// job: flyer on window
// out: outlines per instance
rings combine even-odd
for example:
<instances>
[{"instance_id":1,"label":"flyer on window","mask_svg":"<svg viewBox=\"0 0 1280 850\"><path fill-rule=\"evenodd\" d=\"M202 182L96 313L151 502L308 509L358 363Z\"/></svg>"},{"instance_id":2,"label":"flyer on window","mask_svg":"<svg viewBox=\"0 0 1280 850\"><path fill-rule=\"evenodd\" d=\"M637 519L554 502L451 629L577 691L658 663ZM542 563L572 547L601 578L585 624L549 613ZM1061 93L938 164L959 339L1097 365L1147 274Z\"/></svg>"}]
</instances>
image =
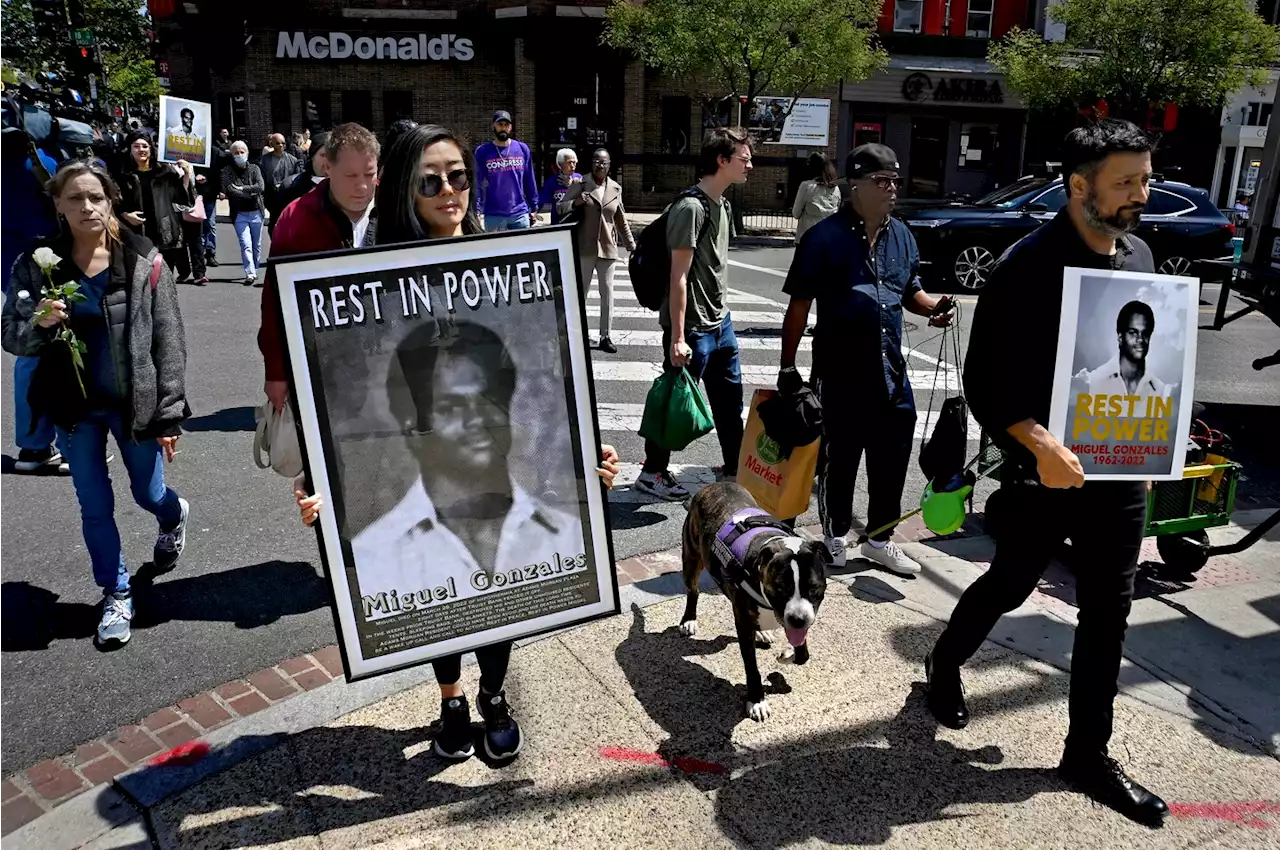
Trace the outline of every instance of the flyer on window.
<instances>
[{"instance_id":1,"label":"flyer on window","mask_svg":"<svg viewBox=\"0 0 1280 850\"><path fill-rule=\"evenodd\" d=\"M1174 480L1182 477L1190 428L1195 376L1199 283L1195 278L1123 271L1069 268L1064 271L1063 296L1049 429L1082 463L1086 480Z\"/></svg>"},{"instance_id":2,"label":"flyer on window","mask_svg":"<svg viewBox=\"0 0 1280 850\"><path fill-rule=\"evenodd\" d=\"M353 680L487 645L573 625L620 611L605 492L598 477L600 442L571 228L540 229L280 259L274 264L290 361L290 386L312 491L324 497L318 531L348 678Z\"/></svg>"},{"instance_id":3,"label":"flyer on window","mask_svg":"<svg viewBox=\"0 0 1280 850\"><path fill-rule=\"evenodd\" d=\"M160 123L158 161L172 163L184 160L194 166L210 166L212 149L212 129L211 104L178 97L160 96Z\"/></svg>"}]
</instances>

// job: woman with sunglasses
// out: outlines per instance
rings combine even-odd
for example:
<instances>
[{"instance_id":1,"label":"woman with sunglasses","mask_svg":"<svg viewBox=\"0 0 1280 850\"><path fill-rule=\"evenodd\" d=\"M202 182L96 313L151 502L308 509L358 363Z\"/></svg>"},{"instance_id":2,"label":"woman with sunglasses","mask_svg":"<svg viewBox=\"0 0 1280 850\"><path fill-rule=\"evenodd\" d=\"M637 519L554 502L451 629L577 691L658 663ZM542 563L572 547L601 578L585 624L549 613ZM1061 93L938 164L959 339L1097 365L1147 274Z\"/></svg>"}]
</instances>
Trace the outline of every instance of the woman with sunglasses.
<instances>
[{"instance_id":1,"label":"woman with sunglasses","mask_svg":"<svg viewBox=\"0 0 1280 850\"><path fill-rule=\"evenodd\" d=\"M413 128L398 138L385 157L376 202L379 213L377 244L390 244L469 235L484 232L472 206L472 153L453 132L435 124ZM480 708L485 721L484 748L492 760L506 763L517 756L523 745L522 733L506 704L504 684L512 647L510 640L477 649L476 655L480 673ZM461 686L461 654L436 659L432 664L441 693L441 714L432 748L440 758L463 760L474 754L469 704ZM313 525L323 507L321 498L298 489L295 494L304 524ZM611 446L602 446L602 463L597 472L609 487L620 468L617 453ZM431 400L414 398L416 408ZM422 414L416 433L423 433Z\"/></svg>"}]
</instances>

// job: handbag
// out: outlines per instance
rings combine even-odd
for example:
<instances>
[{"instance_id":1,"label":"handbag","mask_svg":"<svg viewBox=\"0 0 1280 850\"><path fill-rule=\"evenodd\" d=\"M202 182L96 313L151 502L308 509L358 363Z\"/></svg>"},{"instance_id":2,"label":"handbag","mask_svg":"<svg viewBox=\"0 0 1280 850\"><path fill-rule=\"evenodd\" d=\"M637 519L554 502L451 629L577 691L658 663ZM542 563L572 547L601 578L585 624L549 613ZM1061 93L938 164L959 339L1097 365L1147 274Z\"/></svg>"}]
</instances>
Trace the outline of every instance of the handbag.
<instances>
[{"instance_id":1,"label":"handbag","mask_svg":"<svg viewBox=\"0 0 1280 850\"><path fill-rule=\"evenodd\" d=\"M709 407L696 383L685 368L667 370L654 381L646 399L639 436L652 440L661 447L673 451L682 450L691 443L713 430L714 423Z\"/></svg>"},{"instance_id":2,"label":"handbag","mask_svg":"<svg viewBox=\"0 0 1280 850\"><path fill-rule=\"evenodd\" d=\"M268 400L255 411L256 429L253 451L256 465L261 469L271 468L278 474L292 479L302 474L303 466L297 431L291 408L287 401L279 412L275 411L272 402Z\"/></svg>"},{"instance_id":3,"label":"handbag","mask_svg":"<svg viewBox=\"0 0 1280 850\"><path fill-rule=\"evenodd\" d=\"M184 221L194 223L198 223L206 221L207 217L203 202L199 200L195 204L190 207L175 204L175 209L180 210Z\"/></svg>"}]
</instances>

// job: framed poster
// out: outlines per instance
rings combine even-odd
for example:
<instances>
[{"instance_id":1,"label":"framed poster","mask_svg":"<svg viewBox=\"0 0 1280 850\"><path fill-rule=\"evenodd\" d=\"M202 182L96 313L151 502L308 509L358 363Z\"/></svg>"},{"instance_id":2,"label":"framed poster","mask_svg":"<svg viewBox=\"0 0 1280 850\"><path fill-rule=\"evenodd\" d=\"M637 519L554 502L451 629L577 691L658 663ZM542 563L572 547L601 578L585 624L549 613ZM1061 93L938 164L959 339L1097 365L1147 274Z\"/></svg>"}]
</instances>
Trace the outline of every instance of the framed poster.
<instances>
[{"instance_id":1,"label":"framed poster","mask_svg":"<svg viewBox=\"0 0 1280 850\"><path fill-rule=\"evenodd\" d=\"M317 527L347 676L354 680L505 640L520 638L618 613L619 601L604 487L597 475L600 439L571 228L563 226L278 259L274 264L290 361L290 384L308 477L325 504Z\"/></svg>"},{"instance_id":2,"label":"framed poster","mask_svg":"<svg viewBox=\"0 0 1280 850\"><path fill-rule=\"evenodd\" d=\"M212 150L212 131L211 104L182 98L160 96L160 125L158 161L173 163L183 159L194 166L210 166Z\"/></svg>"},{"instance_id":3,"label":"framed poster","mask_svg":"<svg viewBox=\"0 0 1280 850\"><path fill-rule=\"evenodd\" d=\"M756 97L747 122L748 132L766 144L778 144L811 147L827 147L829 143L830 99L802 98L796 100L793 107L789 97Z\"/></svg>"},{"instance_id":4,"label":"framed poster","mask_svg":"<svg viewBox=\"0 0 1280 850\"><path fill-rule=\"evenodd\" d=\"M1064 271L1063 298L1049 427L1050 432L1079 457L1087 480L1174 480L1182 477L1191 422L1197 343L1199 282L1196 278L1121 271L1069 268Z\"/></svg>"}]
</instances>

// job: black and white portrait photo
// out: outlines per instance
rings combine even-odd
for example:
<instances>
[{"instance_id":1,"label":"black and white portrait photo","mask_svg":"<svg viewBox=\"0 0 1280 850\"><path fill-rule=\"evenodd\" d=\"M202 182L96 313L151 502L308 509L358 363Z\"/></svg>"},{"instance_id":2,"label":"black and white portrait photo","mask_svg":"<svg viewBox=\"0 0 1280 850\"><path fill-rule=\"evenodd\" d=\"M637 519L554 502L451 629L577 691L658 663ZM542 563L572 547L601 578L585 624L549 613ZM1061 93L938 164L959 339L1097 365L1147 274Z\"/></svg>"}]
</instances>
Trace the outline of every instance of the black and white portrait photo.
<instances>
[{"instance_id":1,"label":"black and white portrait photo","mask_svg":"<svg viewBox=\"0 0 1280 850\"><path fill-rule=\"evenodd\" d=\"M595 471L599 445L569 231L483 236L280 261L277 273L308 471L315 491L334 507L319 524L350 676L355 678L613 613L618 605L603 496Z\"/></svg>"},{"instance_id":2,"label":"black and white portrait photo","mask_svg":"<svg viewBox=\"0 0 1280 850\"><path fill-rule=\"evenodd\" d=\"M1087 479L1143 478L1148 480L1181 477L1194 381L1198 283L1195 279L1161 275L1067 268L1050 430L1080 457Z\"/></svg>"}]
</instances>

